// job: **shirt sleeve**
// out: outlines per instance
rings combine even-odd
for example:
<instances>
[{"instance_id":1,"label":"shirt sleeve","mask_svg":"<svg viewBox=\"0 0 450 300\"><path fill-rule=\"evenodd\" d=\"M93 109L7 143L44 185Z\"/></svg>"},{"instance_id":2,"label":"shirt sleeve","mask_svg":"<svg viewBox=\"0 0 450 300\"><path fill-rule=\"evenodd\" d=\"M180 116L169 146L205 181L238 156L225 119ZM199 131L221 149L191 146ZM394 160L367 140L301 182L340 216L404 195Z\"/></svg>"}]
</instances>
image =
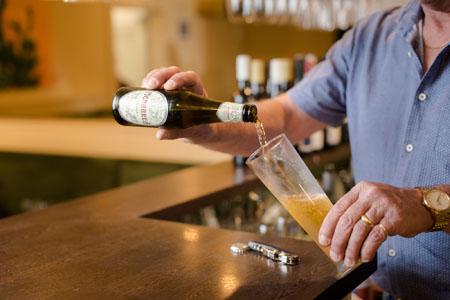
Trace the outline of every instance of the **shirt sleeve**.
<instances>
[{"instance_id":1,"label":"shirt sleeve","mask_svg":"<svg viewBox=\"0 0 450 300\"><path fill-rule=\"evenodd\" d=\"M342 39L335 43L326 55L326 59L318 64L306 75L304 79L287 92L289 97L306 113L315 119L333 126L337 126L342 123L346 115L346 94L347 80L349 72L349 65L354 43L354 34L352 29L345 34Z\"/></svg>"}]
</instances>

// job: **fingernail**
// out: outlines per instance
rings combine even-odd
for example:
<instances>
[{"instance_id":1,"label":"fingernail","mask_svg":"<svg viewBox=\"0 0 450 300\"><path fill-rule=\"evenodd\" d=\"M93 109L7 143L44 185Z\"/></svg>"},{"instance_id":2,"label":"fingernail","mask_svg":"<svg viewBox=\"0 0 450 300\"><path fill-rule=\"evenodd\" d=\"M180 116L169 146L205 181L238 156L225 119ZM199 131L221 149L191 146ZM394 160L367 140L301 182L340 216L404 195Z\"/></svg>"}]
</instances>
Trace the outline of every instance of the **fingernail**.
<instances>
[{"instance_id":1,"label":"fingernail","mask_svg":"<svg viewBox=\"0 0 450 300\"><path fill-rule=\"evenodd\" d=\"M158 140L162 140L164 137L164 132L160 130L159 129L156 133L156 137Z\"/></svg>"},{"instance_id":2,"label":"fingernail","mask_svg":"<svg viewBox=\"0 0 450 300\"><path fill-rule=\"evenodd\" d=\"M370 261L369 259L365 258L361 258L361 261L364 263L366 263Z\"/></svg>"},{"instance_id":3,"label":"fingernail","mask_svg":"<svg viewBox=\"0 0 450 300\"><path fill-rule=\"evenodd\" d=\"M323 246L328 246L330 242L330 240L324 235L320 235L319 238L319 243Z\"/></svg>"},{"instance_id":4,"label":"fingernail","mask_svg":"<svg viewBox=\"0 0 450 300\"><path fill-rule=\"evenodd\" d=\"M166 82L164 86L164 88L169 89L171 89L175 87L175 82L172 80L170 80Z\"/></svg>"},{"instance_id":5,"label":"fingernail","mask_svg":"<svg viewBox=\"0 0 450 300\"><path fill-rule=\"evenodd\" d=\"M330 251L330 257L333 261L337 262L341 260L341 257L333 251L331 249Z\"/></svg>"},{"instance_id":6,"label":"fingernail","mask_svg":"<svg viewBox=\"0 0 450 300\"><path fill-rule=\"evenodd\" d=\"M157 87L158 84L158 80L154 78L151 78L148 83L149 88L153 88Z\"/></svg>"},{"instance_id":7,"label":"fingernail","mask_svg":"<svg viewBox=\"0 0 450 300\"><path fill-rule=\"evenodd\" d=\"M346 258L345 259L344 264L349 267L353 267L355 263L353 260Z\"/></svg>"}]
</instances>

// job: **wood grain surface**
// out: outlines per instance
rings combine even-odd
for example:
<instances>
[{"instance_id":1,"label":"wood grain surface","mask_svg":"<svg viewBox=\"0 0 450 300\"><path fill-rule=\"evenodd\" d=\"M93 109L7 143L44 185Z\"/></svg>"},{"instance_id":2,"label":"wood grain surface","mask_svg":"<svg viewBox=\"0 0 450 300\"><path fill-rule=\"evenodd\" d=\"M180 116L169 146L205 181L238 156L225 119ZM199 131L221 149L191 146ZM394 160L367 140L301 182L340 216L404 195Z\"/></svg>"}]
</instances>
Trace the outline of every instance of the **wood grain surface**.
<instances>
[{"instance_id":1,"label":"wood grain surface","mask_svg":"<svg viewBox=\"0 0 450 300\"><path fill-rule=\"evenodd\" d=\"M173 216L215 201L227 195L260 184L248 169L235 169L232 163L227 163L191 168L160 177L53 206L45 210L23 214L0 220L0 299L314 299L326 299L341 298L375 270L376 266L374 262L364 265L340 280L336 279L336 267L314 243L290 239L278 238L243 232L215 229L141 217L154 215ZM295 266L286 266L272 261L251 252L240 255L231 254L229 247L236 242L247 242L251 240L265 242L293 252L300 256L300 263Z\"/></svg>"}]
</instances>

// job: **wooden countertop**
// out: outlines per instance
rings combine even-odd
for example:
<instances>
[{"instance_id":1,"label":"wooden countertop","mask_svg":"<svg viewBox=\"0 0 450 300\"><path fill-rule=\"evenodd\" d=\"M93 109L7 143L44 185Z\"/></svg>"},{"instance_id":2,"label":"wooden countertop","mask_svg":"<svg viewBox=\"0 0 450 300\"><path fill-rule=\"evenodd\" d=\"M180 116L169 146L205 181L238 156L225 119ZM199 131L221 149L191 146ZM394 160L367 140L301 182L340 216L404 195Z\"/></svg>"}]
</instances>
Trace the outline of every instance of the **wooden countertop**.
<instances>
[{"instance_id":1,"label":"wooden countertop","mask_svg":"<svg viewBox=\"0 0 450 300\"><path fill-rule=\"evenodd\" d=\"M153 219L148 217L169 218L219 200L225 196L257 186L259 182L248 169L236 169L231 162L221 164L191 168L142 182L56 205L44 210L15 216L0 220L0 293L2 299L223 299L313 299L331 299L343 296L374 271L376 266L375 262L363 265L339 281L335 277L335 266L313 243L289 239L283 239L242 232L222 230ZM253 253L234 255L229 250L231 243L255 240L275 245L298 254L301 260L297 266L287 266L276 263Z\"/></svg>"}]
</instances>

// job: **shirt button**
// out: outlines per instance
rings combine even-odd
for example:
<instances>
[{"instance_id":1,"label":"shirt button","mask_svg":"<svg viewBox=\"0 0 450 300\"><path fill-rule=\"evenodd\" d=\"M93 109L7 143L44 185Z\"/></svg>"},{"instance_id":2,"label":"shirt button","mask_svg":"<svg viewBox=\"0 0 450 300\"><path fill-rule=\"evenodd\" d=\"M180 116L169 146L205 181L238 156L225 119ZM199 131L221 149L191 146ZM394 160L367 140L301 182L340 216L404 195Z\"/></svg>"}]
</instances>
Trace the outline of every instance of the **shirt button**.
<instances>
[{"instance_id":1,"label":"shirt button","mask_svg":"<svg viewBox=\"0 0 450 300\"><path fill-rule=\"evenodd\" d=\"M427 96L425 93L420 93L418 97L419 100L422 101L426 100Z\"/></svg>"},{"instance_id":2,"label":"shirt button","mask_svg":"<svg viewBox=\"0 0 450 300\"><path fill-rule=\"evenodd\" d=\"M411 59L412 56L412 52L410 51L408 51L408 55Z\"/></svg>"},{"instance_id":3,"label":"shirt button","mask_svg":"<svg viewBox=\"0 0 450 300\"><path fill-rule=\"evenodd\" d=\"M414 148L415 147L411 144L408 144L406 147L406 151L408 152L412 152Z\"/></svg>"},{"instance_id":4,"label":"shirt button","mask_svg":"<svg viewBox=\"0 0 450 300\"><path fill-rule=\"evenodd\" d=\"M393 257L396 256L396 251L394 249L390 249L388 252L389 256Z\"/></svg>"}]
</instances>

